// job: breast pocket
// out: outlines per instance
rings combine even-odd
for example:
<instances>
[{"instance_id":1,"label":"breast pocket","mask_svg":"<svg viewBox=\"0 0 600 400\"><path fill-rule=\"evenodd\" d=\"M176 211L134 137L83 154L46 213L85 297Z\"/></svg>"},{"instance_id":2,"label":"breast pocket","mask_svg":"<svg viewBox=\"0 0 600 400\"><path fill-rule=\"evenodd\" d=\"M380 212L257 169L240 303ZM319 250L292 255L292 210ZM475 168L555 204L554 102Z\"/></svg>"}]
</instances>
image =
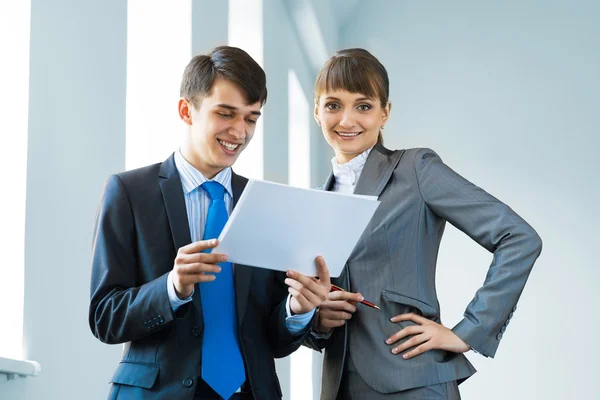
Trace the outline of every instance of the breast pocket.
<instances>
[{"instance_id":1,"label":"breast pocket","mask_svg":"<svg viewBox=\"0 0 600 400\"><path fill-rule=\"evenodd\" d=\"M387 289L382 289L382 296L388 303L390 311L398 311L393 316L400 314L413 312L426 318L435 320L439 318L439 310L428 304L422 301Z\"/></svg>"},{"instance_id":2,"label":"breast pocket","mask_svg":"<svg viewBox=\"0 0 600 400\"><path fill-rule=\"evenodd\" d=\"M385 313L386 321L384 328L386 338L409 326L418 324L411 321L391 322L389 318L402 314L414 313L439 323L440 321L440 313L438 309L422 301L387 289L382 289L382 295L383 301L381 305L382 311ZM444 362L448 357L448 352L435 349L427 352L413 359L413 362L421 363L438 362ZM389 346L390 350L395 347L411 338L413 336L408 336Z\"/></svg>"},{"instance_id":3,"label":"breast pocket","mask_svg":"<svg viewBox=\"0 0 600 400\"><path fill-rule=\"evenodd\" d=\"M433 307L419 300L387 289L382 289L382 302L380 306L385 320L384 330L387 338L402 329L412 325L416 325L416 323L409 321L391 322L389 318L402 314L412 313L434 320L439 320L439 312ZM406 337L399 342L401 343L410 338Z\"/></svg>"}]
</instances>

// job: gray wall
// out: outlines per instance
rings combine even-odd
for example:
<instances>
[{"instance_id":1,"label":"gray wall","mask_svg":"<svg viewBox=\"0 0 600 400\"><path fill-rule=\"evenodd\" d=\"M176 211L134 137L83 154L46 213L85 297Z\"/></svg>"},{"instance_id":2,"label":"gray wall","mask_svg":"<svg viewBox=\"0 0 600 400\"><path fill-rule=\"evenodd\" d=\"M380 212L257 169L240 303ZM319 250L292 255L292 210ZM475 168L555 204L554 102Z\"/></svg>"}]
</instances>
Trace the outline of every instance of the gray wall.
<instances>
[{"instance_id":1,"label":"gray wall","mask_svg":"<svg viewBox=\"0 0 600 400\"><path fill-rule=\"evenodd\" d=\"M100 3L63 0L53 1L31 0L31 51L25 255L24 358L39 361L43 368L39 377L10 381L0 386L0 399L105 399L110 376L120 353L120 346L104 346L92 336L87 321L87 310L89 302L90 252L93 222L103 182L108 175L124 168L125 142L126 1L114 0Z\"/></svg>"},{"instance_id":2,"label":"gray wall","mask_svg":"<svg viewBox=\"0 0 600 400\"><path fill-rule=\"evenodd\" d=\"M598 311L599 302L591 290L598 285L600 273L593 249L597 246L599 218L595 209L600 193L597 176L600 166L596 153L599 143L600 111L600 5L594 1L458 2L406 2L378 0L359 7L341 31L340 47L364 46L378 56L389 71L391 82L392 118L385 130L385 143L392 148L430 147L437 151L448 165L508 204L536 228L544 241L544 248L494 360L469 353L479 372L460 387L464 399L596 399L600 392L598 359L600 355ZM444 323L453 327L484 278L492 256L452 226L448 228L440 252L437 283ZM356 24L358 16L365 24Z\"/></svg>"}]
</instances>

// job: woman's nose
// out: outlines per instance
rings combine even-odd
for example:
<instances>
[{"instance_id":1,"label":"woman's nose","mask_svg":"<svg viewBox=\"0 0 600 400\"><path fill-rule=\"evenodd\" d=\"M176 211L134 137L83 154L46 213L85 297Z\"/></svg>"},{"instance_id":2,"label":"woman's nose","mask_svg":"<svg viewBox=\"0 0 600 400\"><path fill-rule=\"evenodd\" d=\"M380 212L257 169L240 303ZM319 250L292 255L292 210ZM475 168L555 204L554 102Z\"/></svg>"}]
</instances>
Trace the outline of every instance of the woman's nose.
<instances>
[{"instance_id":1,"label":"woman's nose","mask_svg":"<svg viewBox=\"0 0 600 400\"><path fill-rule=\"evenodd\" d=\"M340 120L340 124L343 128L347 128L349 129L354 127L355 125L355 121L351 113L352 112L346 112L342 115L342 119Z\"/></svg>"}]
</instances>

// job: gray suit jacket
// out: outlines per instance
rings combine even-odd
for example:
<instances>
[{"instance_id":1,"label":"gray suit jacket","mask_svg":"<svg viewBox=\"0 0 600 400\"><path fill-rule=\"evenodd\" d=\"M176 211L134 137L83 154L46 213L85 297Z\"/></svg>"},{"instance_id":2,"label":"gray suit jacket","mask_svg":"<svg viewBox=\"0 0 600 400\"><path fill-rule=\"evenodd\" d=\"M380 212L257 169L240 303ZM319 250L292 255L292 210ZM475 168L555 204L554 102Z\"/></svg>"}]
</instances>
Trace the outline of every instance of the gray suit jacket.
<instances>
[{"instance_id":1,"label":"gray suit jacket","mask_svg":"<svg viewBox=\"0 0 600 400\"><path fill-rule=\"evenodd\" d=\"M466 309L463 319L453 329L454 333L482 355L493 357L511 317L534 263L541 251L542 242L534 229L506 205L460 176L443 163L439 156L431 149L417 149L390 151L378 143L370 153L355 190L356 194L377 195L381 203L347 262L342 274L334 283L354 292L360 292L366 298L380 305L381 311L359 306L351 321L343 327L335 329L331 337L323 340L309 335L304 344L318 351L325 349L321 400L336 399L346 356L351 356L360 375L369 386L381 393L391 393L417 387L455 380L463 381L476 371L464 355L440 350L433 350L409 360L393 354L383 340L413 322L392 323L388 318L406 312L414 312L440 323L440 308L436 294L435 275L438 251L446 220L494 254L484 283ZM334 178L331 174L322 189L331 190Z\"/></svg>"}]
</instances>

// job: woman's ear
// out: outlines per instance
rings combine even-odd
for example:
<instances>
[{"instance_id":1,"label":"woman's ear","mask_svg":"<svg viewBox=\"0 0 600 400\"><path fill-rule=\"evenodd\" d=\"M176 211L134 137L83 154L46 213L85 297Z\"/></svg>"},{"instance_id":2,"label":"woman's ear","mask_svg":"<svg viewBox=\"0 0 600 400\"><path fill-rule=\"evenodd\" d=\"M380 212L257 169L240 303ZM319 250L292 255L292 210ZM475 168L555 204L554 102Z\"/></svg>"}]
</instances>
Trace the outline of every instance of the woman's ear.
<instances>
[{"instance_id":1,"label":"woman's ear","mask_svg":"<svg viewBox=\"0 0 600 400\"><path fill-rule=\"evenodd\" d=\"M381 125L384 126L387 122L390 116L391 112L392 103L390 102L389 102L385 105L387 106L382 109L382 118Z\"/></svg>"},{"instance_id":2,"label":"woman's ear","mask_svg":"<svg viewBox=\"0 0 600 400\"><path fill-rule=\"evenodd\" d=\"M322 126L322 124L319 117L318 112L318 104L316 100L315 101L314 113L313 115L315 119L315 120L319 126Z\"/></svg>"}]
</instances>

